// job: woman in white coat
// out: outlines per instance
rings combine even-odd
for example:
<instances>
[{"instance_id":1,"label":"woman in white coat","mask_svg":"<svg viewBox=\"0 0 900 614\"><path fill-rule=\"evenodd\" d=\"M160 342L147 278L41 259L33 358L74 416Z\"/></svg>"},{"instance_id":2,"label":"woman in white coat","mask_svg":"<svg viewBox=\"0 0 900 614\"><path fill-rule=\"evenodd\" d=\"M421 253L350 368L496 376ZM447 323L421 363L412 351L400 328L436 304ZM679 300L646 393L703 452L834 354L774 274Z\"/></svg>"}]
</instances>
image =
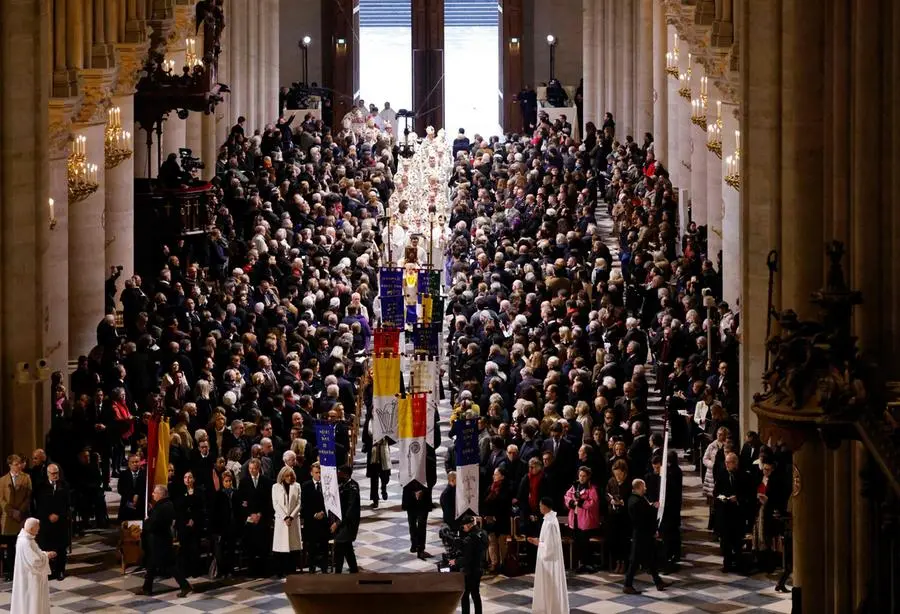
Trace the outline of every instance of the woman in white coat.
<instances>
[{"instance_id":1,"label":"woman in white coat","mask_svg":"<svg viewBox=\"0 0 900 614\"><path fill-rule=\"evenodd\" d=\"M299 515L301 502L300 485L296 483L296 477L292 468L285 465L278 474L276 483L272 488L272 496L275 524L272 549L280 561L278 574L282 576L295 572L297 552L301 551L301 539Z\"/></svg>"}]
</instances>

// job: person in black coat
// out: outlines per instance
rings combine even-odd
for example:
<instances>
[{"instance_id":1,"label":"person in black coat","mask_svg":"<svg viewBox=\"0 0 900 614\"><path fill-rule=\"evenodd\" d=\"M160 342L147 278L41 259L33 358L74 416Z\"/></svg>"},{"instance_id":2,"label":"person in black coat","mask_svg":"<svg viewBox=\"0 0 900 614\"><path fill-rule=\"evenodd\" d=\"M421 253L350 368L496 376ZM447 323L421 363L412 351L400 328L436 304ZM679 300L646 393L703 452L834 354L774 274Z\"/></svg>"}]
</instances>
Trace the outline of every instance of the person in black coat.
<instances>
[{"instance_id":1,"label":"person in black coat","mask_svg":"<svg viewBox=\"0 0 900 614\"><path fill-rule=\"evenodd\" d=\"M306 550L310 573L315 573L316 567L320 568L323 573L327 573L328 562L327 560L329 533L329 521L324 501L321 478L321 469L319 463L312 464L311 473L312 479L301 485L301 515L303 520L302 533L303 546Z\"/></svg>"},{"instance_id":2,"label":"person in black coat","mask_svg":"<svg viewBox=\"0 0 900 614\"><path fill-rule=\"evenodd\" d=\"M359 484L350 477L352 470L350 466L344 465L338 469L338 475L342 517L339 522L334 522L331 527L335 545L335 573L342 573L343 563L346 558L349 573L358 573L358 568L353 543L357 537L360 522L361 506Z\"/></svg>"},{"instance_id":3,"label":"person in black coat","mask_svg":"<svg viewBox=\"0 0 900 614\"><path fill-rule=\"evenodd\" d=\"M645 496L647 487L644 481L640 479L635 479L632 484L632 491L629 497L627 507L632 529L632 542L629 563L625 578L623 592L627 594L640 594L633 586L633 581L639 566L643 566L651 576L658 590L663 591L669 584L662 579L657 570L655 540L657 529L657 507L650 503Z\"/></svg>"},{"instance_id":4,"label":"person in black coat","mask_svg":"<svg viewBox=\"0 0 900 614\"><path fill-rule=\"evenodd\" d=\"M463 533L463 541L462 554L458 560L451 561L451 564L457 564L464 576L464 590L461 601L461 614L469 614L469 606L470 596L474 606L475 614L480 614L482 607L480 592L480 583L483 571L484 552L488 542L487 534L478 526L475 518L470 515L464 515L461 520L461 529Z\"/></svg>"},{"instance_id":5,"label":"person in black coat","mask_svg":"<svg viewBox=\"0 0 900 614\"><path fill-rule=\"evenodd\" d=\"M147 494L147 472L141 465L141 459L137 455L128 456L128 471L124 471L119 474L119 482L115 487L122 499L119 503L119 512L118 521L123 522L127 520L143 520L144 516L145 501Z\"/></svg>"},{"instance_id":6,"label":"person in black coat","mask_svg":"<svg viewBox=\"0 0 900 614\"><path fill-rule=\"evenodd\" d=\"M197 489L210 493L214 491L212 475L215 467L216 456L211 452L209 440L204 440L199 443L196 449L192 451L191 471L193 474Z\"/></svg>"},{"instance_id":7,"label":"person in black coat","mask_svg":"<svg viewBox=\"0 0 900 614\"><path fill-rule=\"evenodd\" d=\"M185 575L192 577L199 575L200 567L200 541L206 516L206 509L204 493L196 489L194 477L191 472L186 472L183 478L184 489L174 500L176 515L176 530L180 544L180 560Z\"/></svg>"},{"instance_id":8,"label":"person in black coat","mask_svg":"<svg viewBox=\"0 0 900 614\"><path fill-rule=\"evenodd\" d=\"M447 480L448 484L440 496L440 504L442 512L442 522L454 532L458 527L456 516L456 479L457 475L455 470L447 473Z\"/></svg>"},{"instance_id":9,"label":"person in black coat","mask_svg":"<svg viewBox=\"0 0 900 614\"><path fill-rule=\"evenodd\" d=\"M521 480L516 497L522 534L529 537L537 537L540 533L543 518L539 506L541 500L552 495L554 488L546 475L542 461L538 458L532 458L528 464L528 472Z\"/></svg>"},{"instance_id":10,"label":"person in black coat","mask_svg":"<svg viewBox=\"0 0 900 614\"><path fill-rule=\"evenodd\" d=\"M217 570L216 577L221 578L232 574L234 570L234 558L237 540L240 534L241 525L239 520L241 509L241 502L234 485L234 477L229 470L222 475L221 488L212 495L212 509L214 513L209 516L211 533L214 539L214 553Z\"/></svg>"},{"instance_id":11,"label":"person in black coat","mask_svg":"<svg viewBox=\"0 0 900 614\"><path fill-rule=\"evenodd\" d=\"M34 495L35 507L35 516L40 520L41 528L38 539L41 549L47 551L54 551L58 554L55 559L50 560L51 577L63 581L65 574L67 552L70 541L69 533L70 507L71 502L69 488L60 478L60 469L58 465L50 463L47 467L47 481L39 484Z\"/></svg>"},{"instance_id":12,"label":"person in black coat","mask_svg":"<svg viewBox=\"0 0 900 614\"><path fill-rule=\"evenodd\" d=\"M567 488L574 476L576 471L576 464L577 452L573 447L563 436L563 427L558 421L551 426L551 437L546 440L543 444L543 452L551 452L556 466L556 470L561 476L564 482L565 489Z\"/></svg>"},{"instance_id":13,"label":"person in black coat","mask_svg":"<svg viewBox=\"0 0 900 614\"><path fill-rule=\"evenodd\" d=\"M746 526L747 487L745 475L738 470L738 455L732 452L725 454L725 467L716 477L713 495L715 503L715 516L718 526L721 550L723 555L723 571L731 571L739 566Z\"/></svg>"},{"instance_id":14,"label":"person in black coat","mask_svg":"<svg viewBox=\"0 0 900 614\"><path fill-rule=\"evenodd\" d=\"M506 539L510 534L512 498L510 489L507 484L506 479L505 467L498 467L493 473L491 482L481 504L481 511L485 529L489 538L489 545L490 573L496 573L504 563L506 555Z\"/></svg>"},{"instance_id":15,"label":"person in black coat","mask_svg":"<svg viewBox=\"0 0 900 614\"><path fill-rule=\"evenodd\" d=\"M670 565L675 565L680 561L682 548L681 537L681 515L683 499L683 473L678 461L678 453L671 449L668 454L667 465L667 474L664 512L660 526L660 531L664 546L666 562Z\"/></svg>"},{"instance_id":16,"label":"person in black coat","mask_svg":"<svg viewBox=\"0 0 900 614\"><path fill-rule=\"evenodd\" d=\"M403 487L401 505L402 510L406 512L408 522L411 546L409 551L417 554L418 558L423 560L431 556L425 550L427 519L428 513L431 508L430 490L414 480Z\"/></svg>"},{"instance_id":17,"label":"person in black coat","mask_svg":"<svg viewBox=\"0 0 900 614\"><path fill-rule=\"evenodd\" d=\"M148 517L143 523L142 538L146 560L146 572L143 587L138 594L152 595L153 581L157 575L171 575L176 581L180 587L179 598L185 598L193 589L184 576L179 566L175 564L175 552L173 546L173 526L176 520L176 515L174 505L168 497L168 491L166 487L158 485L154 489L152 495L153 504Z\"/></svg>"},{"instance_id":18,"label":"person in black coat","mask_svg":"<svg viewBox=\"0 0 900 614\"><path fill-rule=\"evenodd\" d=\"M240 512L239 521L243 527L242 540L242 549L248 560L248 568L255 570L259 574L264 575L272 541L270 532L274 519L274 510L272 504L272 480L261 474L259 459L251 459L248 469L249 476L240 481L238 494L240 502Z\"/></svg>"}]
</instances>

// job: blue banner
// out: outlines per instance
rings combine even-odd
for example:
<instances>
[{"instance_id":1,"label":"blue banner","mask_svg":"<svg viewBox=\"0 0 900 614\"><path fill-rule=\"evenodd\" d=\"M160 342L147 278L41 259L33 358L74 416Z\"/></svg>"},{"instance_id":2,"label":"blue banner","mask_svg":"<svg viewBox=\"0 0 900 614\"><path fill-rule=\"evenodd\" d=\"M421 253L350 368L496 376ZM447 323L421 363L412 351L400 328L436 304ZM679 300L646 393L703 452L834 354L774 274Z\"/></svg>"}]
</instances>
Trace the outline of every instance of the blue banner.
<instances>
[{"instance_id":1,"label":"blue banner","mask_svg":"<svg viewBox=\"0 0 900 614\"><path fill-rule=\"evenodd\" d=\"M438 356L440 351L440 336L441 330L439 326L430 324L428 325L414 325L412 333L412 340L415 353L431 356Z\"/></svg>"},{"instance_id":2,"label":"blue banner","mask_svg":"<svg viewBox=\"0 0 900 614\"><path fill-rule=\"evenodd\" d=\"M334 425L326 422L317 421L315 424L315 434L319 457L320 465L324 467L336 467L335 438L335 429Z\"/></svg>"},{"instance_id":3,"label":"blue banner","mask_svg":"<svg viewBox=\"0 0 900 614\"><path fill-rule=\"evenodd\" d=\"M419 295L424 294L429 294L431 275L431 271L426 269L421 269L418 271L417 288L417 292Z\"/></svg>"},{"instance_id":4,"label":"blue banner","mask_svg":"<svg viewBox=\"0 0 900 614\"><path fill-rule=\"evenodd\" d=\"M379 292L381 297L403 297L403 270L398 268L382 267L379 271Z\"/></svg>"},{"instance_id":5,"label":"blue banner","mask_svg":"<svg viewBox=\"0 0 900 614\"><path fill-rule=\"evenodd\" d=\"M395 296L380 296L382 325L386 328L403 329L405 321L404 297L400 295Z\"/></svg>"},{"instance_id":6,"label":"blue banner","mask_svg":"<svg viewBox=\"0 0 900 614\"><path fill-rule=\"evenodd\" d=\"M455 443L456 465L460 467L468 465L478 465L480 460L480 454L478 440L478 434L477 419L461 420L456 429L457 436Z\"/></svg>"}]
</instances>

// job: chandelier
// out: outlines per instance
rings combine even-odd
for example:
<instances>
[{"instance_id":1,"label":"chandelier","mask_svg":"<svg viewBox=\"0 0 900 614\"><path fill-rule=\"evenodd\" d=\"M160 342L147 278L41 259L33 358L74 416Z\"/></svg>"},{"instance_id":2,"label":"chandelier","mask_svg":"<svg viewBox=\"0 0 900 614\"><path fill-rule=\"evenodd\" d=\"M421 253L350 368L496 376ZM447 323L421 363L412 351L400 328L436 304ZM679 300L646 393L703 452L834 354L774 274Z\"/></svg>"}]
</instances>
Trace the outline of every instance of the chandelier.
<instances>
[{"instance_id":1,"label":"chandelier","mask_svg":"<svg viewBox=\"0 0 900 614\"><path fill-rule=\"evenodd\" d=\"M740 191L741 180L740 173L740 131L735 129L735 135L736 149L734 155L727 157L725 163L726 166L724 180L727 184L736 190Z\"/></svg>"},{"instance_id":2,"label":"chandelier","mask_svg":"<svg viewBox=\"0 0 900 614\"><path fill-rule=\"evenodd\" d=\"M712 152L720 159L722 158L722 148L721 131L723 126L721 112L721 101L716 101L717 115L715 123L708 124L707 129L707 149Z\"/></svg>"},{"instance_id":3,"label":"chandelier","mask_svg":"<svg viewBox=\"0 0 900 614\"><path fill-rule=\"evenodd\" d=\"M674 44L673 51L666 53L666 73L674 79L679 79L678 59L679 61L678 42L678 35L674 34Z\"/></svg>"},{"instance_id":4,"label":"chandelier","mask_svg":"<svg viewBox=\"0 0 900 614\"><path fill-rule=\"evenodd\" d=\"M131 133L123 130L121 125L120 112L120 107L115 107L108 110L108 119L105 131L105 169L111 169L117 166L132 155L132 151Z\"/></svg>"},{"instance_id":5,"label":"chandelier","mask_svg":"<svg viewBox=\"0 0 900 614\"><path fill-rule=\"evenodd\" d=\"M680 73L678 77L680 86L678 93L681 97L687 100L691 100L692 93L691 88L691 84L692 70L691 66L692 58L692 54L688 53L688 65L686 71L682 73Z\"/></svg>"},{"instance_id":6,"label":"chandelier","mask_svg":"<svg viewBox=\"0 0 900 614\"><path fill-rule=\"evenodd\" d=\"M99 187L98 178L98 165L88 163L86 159L86 136L80 135L75 138L72 149L67 161L67 172L68 194L69 203L73 204L82 201L97 191Z\"/></svg>"},{"instance_id":7,"label":"chandelier","mask_svg":"<svg viewBox=\"0 0 900 614\"><path fill-rule=\"evenodd\" d=\"M691 101L692 108L691 121L703 130L707 130L707 106L708 102L707 87L707 77L703 75L700 79L701 91L699 98L696 98Z\"/></svg>"}]
</instances>

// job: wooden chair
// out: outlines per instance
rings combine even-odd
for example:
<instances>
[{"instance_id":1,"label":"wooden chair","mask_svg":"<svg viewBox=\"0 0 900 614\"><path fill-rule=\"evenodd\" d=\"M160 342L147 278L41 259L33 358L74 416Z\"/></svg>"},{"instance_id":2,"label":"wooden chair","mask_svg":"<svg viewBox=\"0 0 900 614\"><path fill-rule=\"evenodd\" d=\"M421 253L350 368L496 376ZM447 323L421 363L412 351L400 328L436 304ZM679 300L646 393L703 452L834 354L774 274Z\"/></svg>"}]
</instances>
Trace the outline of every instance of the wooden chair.
<instances>
[{"instance_id":1,"label":"wooden chair","mask_svg":"<svg viewBox=\"0 0 900 614\"><path fill-rule=\"evenodd\" d=\"M0 544L0 578L2 578L4 573L4 566L6 558L6 552L9 546L5 543Z\"/></svg>"}]
</instances>

